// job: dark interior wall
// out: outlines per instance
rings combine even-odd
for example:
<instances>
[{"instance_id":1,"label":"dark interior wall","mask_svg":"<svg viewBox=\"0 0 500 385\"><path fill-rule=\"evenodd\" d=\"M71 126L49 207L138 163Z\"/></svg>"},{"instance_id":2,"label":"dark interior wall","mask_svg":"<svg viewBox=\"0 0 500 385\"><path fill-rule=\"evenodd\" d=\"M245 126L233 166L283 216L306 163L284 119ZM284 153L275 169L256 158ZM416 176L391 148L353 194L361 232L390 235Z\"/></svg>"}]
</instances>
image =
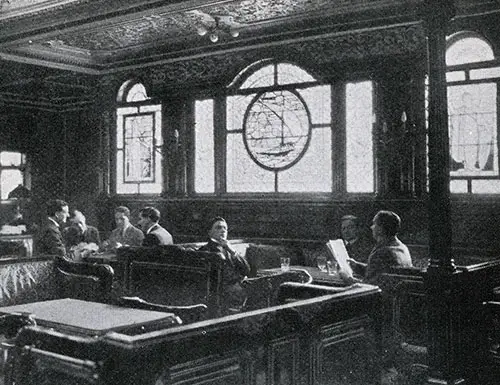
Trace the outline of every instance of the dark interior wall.
<instances>
[{"instance_id":1,"label":"dark interior wall","mask_svg":"<svg viewBox=\"0 0 500 385\"><path fill-rule=\"evenodd\" d=\"M23 209L25 219L37 224L41 224L46 215L45 211L46 203L49 199L62 199L67 201L73 209L82 210L90 223L97 222L97 218L95 201L100 192L99 184L102 176L102 170L99 163L101 152L101 127L98 117L91 110L81 111L63 112L43 111L31 112L21 111L15 114L5 115L0 115L1 149L25 151L30 159L32 197L30 202L25 204ZM0 225L5 224L9 219L17 202L9 202L0 205Z\"/></svg>"},{"instance_id":2,"label":"dark interior wall","mask_svg":"<svg viewBox=\"0 0 500 385\"><path fill-rule=\"evenodd\" d=\"M101 156L101 127L99 117L93 110L88 110L84 111L74 111L64 114L65 129L69 134L65 144L67 149L66 162L67 167L66 176L67 180L65 198L70 205L70 210L77 209L83 212L86 217L88 224L93 225L98 222L98 209L95 203L100 193L102 174L102 169L99 163Z\"/></svg>"},{"instance_id":3,"label":"dark interior wall","mask_svg":"<svg viewBox=\"0 0 500 385\"><path fill-rule=\"evenodd\" d=\"M424 202L420 200L391 200L321 201L276 200L270 199L263 200L169 199L156 199L144 200L120 198L111 198L109 209L117 205L127 205L136 216L141 207L145 205L153 205L160 209L162 216L161 223L173 234L175 242L202 240L206 234L206 223L211 217L222 216L228 221L231 238L284 238L326 240L340 236L340 220L343 215L350 214L357 215L362 221L365 233L369 236L371 221L376 212L381 209L393 210L401 214L403 223L402 238L411 243L424 243L427 238L427 213ZM112 220L111 215L107 221Z\"/></svg>"},{"instance_id":4,"label":"dark interior wall","mask_svg":"<svg viewBox=\"0 0 500 385\"><path fill-rule=\"evenodd\" d=\"M60 114L46 111L26 111L21 110L2 114L0 127L2 140L1 149L25 152L29 158L31 169L31 189L33 193L32 199L24 208L24 215L27 220L38 224L45 214L44 202L50 198L63 196L67 180L65 162L66 147L65 140L66 135ZM1 225L5 223L10 215L14 201L3 205L0 216Z\"/></svg>"}]
</instances>

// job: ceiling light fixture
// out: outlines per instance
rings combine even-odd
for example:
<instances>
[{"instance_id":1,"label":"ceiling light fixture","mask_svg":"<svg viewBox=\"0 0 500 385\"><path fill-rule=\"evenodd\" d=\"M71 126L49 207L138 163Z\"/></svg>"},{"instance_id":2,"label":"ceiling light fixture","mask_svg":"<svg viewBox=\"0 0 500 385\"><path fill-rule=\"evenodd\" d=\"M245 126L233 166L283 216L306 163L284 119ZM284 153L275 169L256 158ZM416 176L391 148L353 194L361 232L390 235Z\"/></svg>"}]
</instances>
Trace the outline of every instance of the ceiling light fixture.
<instances>
[{"instance_id":1,"label":"ceiling light fixture","mask_svg":"<svg viewBox=\"0 0 500 385\"><path fill-rule=\"evenodd\" d=\"M199 36L203 36L208 35L210 42L217 43L222 36L227 35L231 36L233 38L237 38L240 34L241 24L234 21L232 16L222 16L218 15L214 16L198 10L194 10L189 13L198 17L200 24L196 26L196 31Z\"/></svg>"}]
</instances>

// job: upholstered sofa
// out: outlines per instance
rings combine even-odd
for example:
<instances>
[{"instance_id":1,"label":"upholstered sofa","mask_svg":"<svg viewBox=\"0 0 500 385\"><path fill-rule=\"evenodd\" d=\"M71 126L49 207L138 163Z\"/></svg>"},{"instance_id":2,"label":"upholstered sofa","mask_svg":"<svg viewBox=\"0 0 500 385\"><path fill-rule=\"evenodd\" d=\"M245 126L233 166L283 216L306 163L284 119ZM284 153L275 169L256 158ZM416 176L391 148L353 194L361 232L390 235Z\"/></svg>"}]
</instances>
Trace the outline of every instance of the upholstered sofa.
<instances>
[{"instance_id":1,"label":"upholstered sofa","mask_svg":"<svg viewBox=\"0 0 500 385\"><path fill-rule=\"evenodd\" d=\"M103 265L80 263L69 261L62 258L51 256L41 256L36 258L22 259L0 259L0 306L4 306L69 297L102 302L109 300L113 276L113 271L109 266Z\"/></svg>"},{"instance_id":2,"label":"upholstered sofa","mask_svg":"<svg viewBox=\"0 0 500 385\"><path fill-rule=\"evenodd\" d=\"M238 309L227 309L224 300L224 269L228 267L223 263L222 256L218 253L200 251L196 249L202 244L192 244L188 245L170 245L151 247L125 247L118 249L116 263L121 264L121 268L124 272L120 282L116 282L114 286L122 291L115 296L136 296L148 302L172 306L191 306L204 303L208 308L207 316L211 318L236 310L243 311L261 306L269 306L276 302L279 285L284 282L291 281L309 283L313 280L308 273L304 271L271 274L265 277L249 277L241 284L248 297ZM254 251L254 246L241 243L236 246L242 254L246 251L247 259L260 260L262 250ZM280 266L279 254L274 253L273 257L265 260L275 262L264 265L269 267Z\"/></svg>"}]
</instances>

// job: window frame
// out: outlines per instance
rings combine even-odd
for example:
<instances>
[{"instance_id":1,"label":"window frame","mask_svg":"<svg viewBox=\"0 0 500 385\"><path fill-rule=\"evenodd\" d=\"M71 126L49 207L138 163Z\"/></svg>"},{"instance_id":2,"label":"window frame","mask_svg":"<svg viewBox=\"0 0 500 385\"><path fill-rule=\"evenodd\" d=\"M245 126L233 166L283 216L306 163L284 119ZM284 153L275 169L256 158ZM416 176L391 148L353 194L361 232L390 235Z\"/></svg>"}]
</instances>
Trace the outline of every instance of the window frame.
<instances>
[{"instance_id":1,"label":"window frame","mask_svg":"<svg viewBox=\"0 0 500 385\"><path fill-rule=\"evenodd\" d=\"M0 154L4 152L15 153L21 155L21 161L19 166L12 165L8 165L4 166L4 165L0 163L0 175L5 170L20 170L22 177L22 185L28 189L30 189L31 180L30 176L29 165L29 160L27 154L24 152L13 150L9 150L3 149L0 150ZM3 187L0 183L0 200L5 202L17 199L18 198L1 198L1 196L3 191ZM14 186L15 189L18 186Z\"/></svg>"},{"instance_id":2,"label":"window frame","mask_svg":"<svg viewBox=\"0 0 500 385\"><path fill-rule=\"evenodd\" d=\"M373 134L377 128L377 120L373 121L371 133L373 142L372 154L373 160L373 190L369 192L347 192L346 165L346 88L348 84L368 81L372 82L372 95L373 115L377 115L377 82L369 76L352 79L325 81L305 67L289 61L278 61L271 59L266 59L252 64L239 73L237 77L229 84L223 92L206 93L193 98L192 107L194 112L197 101L213 100L213 110L215 179L214 192L195 192L195 132L192 132L189 160L192 166L188 167L188 195L192 197L208 198L213 197L261 199L292 199L319 200L373 198L377 196L378 176L376 156L378 150ZM227 173L226 166L226 98L237 95L254 95L271 90L284 91L294 91L313 87L314 86L330 86L330 118L329 123L311 123L311 129L323 126L330 126L331 132L331 191L323 192L277 192L275 187L274 192L228 192L226 184ZM276 67L281 64L292 64L312 76L317 80L298 83L289 83L271 86L261 86L253 88L240 88L248 78L261 69L270 64Z\"/></svg>"},{"instance_id":3,"label":"window frame","mask_svg":"<svg viewBox=\"0 0 500 385\"><path fill-rule=\"evenodd\" d=\"M477 181L482 180L486 181L491 180L500 180L500 58L497 57L493 45L483 36L477 33L469 31L463 31L451 34L447 42L448 48L463 38L468 38L472 37L479 38L488 43L491 47L495 56L494 60L472 62L468 63L449 65L445 68L447 77L451 73L456 73L463 72L464 76L462 80L446 80L447 91L450 87L480 84L495 83L496 87L496 156L499 167L496 175L457 175L450 167L450 190L452 195L482 196L496 194L488 192L473 192L473 181ZM499 68L499 72L498 76L486 77L479 79L471 79L471 71L482 69L488 69L490 68ZM455 181L462 181L466 181L467 192L453 192L451 184ZM451 156L451 127L448 126L450 142L450 158Z\"/></svg>"},{"instance_id":4,"label":"window frame","mask_svg":"<svg viewBox=\"0 0 500 385\"><path fill-rule=\"evenodd\" d=\"M112 133L113 152L112 163L112 194L120 196L152 196L163 195L165 188L164 183L165 179L164 177L165 171L163 168L164 151L163 118L163 104L159 101L146 95L145 100L127 102L127 98L130 92L137 84L141 84L148 94L145 84L138 80L129 80L124 82L117 93L117 99L114 114L115 120L114 129ZM153 175L150 181L126 181L125 174L125 154L126 144L125 137L126 117L148 116L146 115L152 115L152 133L153 163L151 167ZM137 187L134 192L129 192L119 191L120 177L118 179L120 151L122 154L122 170L121 185L126 186L136 185ZM146 185L152 186L159 190L155 192L142 192L141 187ZM135 112L128 112L120 113L120 109L126 108L135 109ZM118 135L121 135L121 148L118 144ZM149 107L157 107L158 111L148 110ZM118 128L120 122L119 115L121 116L121 123ZM158 118L160 124L157 124Z\"/></svg>"}]
</instances>

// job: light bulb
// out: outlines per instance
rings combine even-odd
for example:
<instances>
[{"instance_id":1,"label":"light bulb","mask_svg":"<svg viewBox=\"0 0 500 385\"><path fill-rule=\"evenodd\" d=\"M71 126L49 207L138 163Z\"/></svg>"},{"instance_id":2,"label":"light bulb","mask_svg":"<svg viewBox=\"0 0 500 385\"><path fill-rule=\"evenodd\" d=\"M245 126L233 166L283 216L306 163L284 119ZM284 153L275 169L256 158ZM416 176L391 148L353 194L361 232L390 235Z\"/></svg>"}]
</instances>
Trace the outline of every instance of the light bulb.
<instances>
[{"instance_id":1,"label":"light bulb","mask_svg":"<svg viewBox=\"0 0 500 385\"><path fill-rule=\"evenodd\" d=\"M239 31L237 30L231 29L230 31L230 35L234 38L238 37L239 35Z\"/></svg>"},{"instance_id":2,"label":"light bulb","mask_svg":"<svg viewBox=\"0 0 500 385\"><path fill-rule=\"evenodd\" d=\"M210 41L214 43L216 43L217 42L219 38L217 34L213 33L211 33L209 37Z\"/></svg>"},{"instance_id":3,"label":"light bulb","mask_svg":"<svg viewBox=\"0 0 500 385\"><path fill-rule=\"evenodd\" d=\"M207 34L208 32L207 28L203 26L199 26L201 27L197 27L197 34L201 36L203 36Z\"/></svg>"}]
</instances>

